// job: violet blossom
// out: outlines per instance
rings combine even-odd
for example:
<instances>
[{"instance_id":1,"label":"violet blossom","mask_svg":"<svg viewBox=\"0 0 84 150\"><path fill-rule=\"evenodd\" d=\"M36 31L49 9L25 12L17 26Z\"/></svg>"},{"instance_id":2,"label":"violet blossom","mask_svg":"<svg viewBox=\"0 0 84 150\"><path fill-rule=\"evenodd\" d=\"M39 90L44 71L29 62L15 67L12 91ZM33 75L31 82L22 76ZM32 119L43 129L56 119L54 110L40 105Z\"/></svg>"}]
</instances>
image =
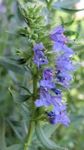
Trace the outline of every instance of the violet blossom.
<instances>
[{"instance_id":1,"label":"violet blossom","mask_svg":"<svg viewBox=\"0 0 84 150\"><path fill-rule=\"evenodd\" d=\"M67 126L70 122L69 118L68 117L66 109L67 109L66 105L63 101L62 96L62 92L61 90L57 88L57 84L59 84L66 88L68 88L72 79L72 73L74 70L74 66L71 59L74 53L73 50L66 45L68 43L68 39L64 34L64 29L62 26L58 26L50 33L50 37L53 42L53 55L55 51L55 53L57 53L56 59L55 64L56 62L55 69L53 68L48 67L43 69L43 74L41 79L39 82L39 87L40 91L39 94L39 98L36 99L35 104L36 107L42 107L42 106L46 107L53 106L52 109L52 111L48 112L47 111L47 116L50 123L55 124L59 123L64 125ZM40 66L41 66L45 64L48 64L48 60L44 53L44 47L42 43L37 43L39 44L35 44L33 49L34 53L34 59L33 57L34 62L40 70Z\"/></svg>"},{"instance_id":2,"label":"violet blossom","mask_svg":"<svg viewBox=\"0 0 84 150\"><path fill-rule=\"evenodd\" d=\"M38 43L40 44L35 44L33 49L34 53L34 59L33 57L34 63L37 65L38 69L41 65L49 63L48 62L47 57L45 56L43 51L44 47L42 43Z\"/></svg>"}]
</instances>

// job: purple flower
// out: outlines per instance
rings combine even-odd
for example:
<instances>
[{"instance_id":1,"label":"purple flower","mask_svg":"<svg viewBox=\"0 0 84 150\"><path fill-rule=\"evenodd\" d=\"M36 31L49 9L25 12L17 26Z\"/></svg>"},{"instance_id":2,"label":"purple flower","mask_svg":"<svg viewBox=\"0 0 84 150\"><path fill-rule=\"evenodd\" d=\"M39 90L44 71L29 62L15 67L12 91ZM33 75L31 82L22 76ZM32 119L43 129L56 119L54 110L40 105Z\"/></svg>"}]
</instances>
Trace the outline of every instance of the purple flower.
<instances>
[{"instance_id":1,"label":"purple flower","mask_svg":"<svg viewBox=\"0 0 84 150\"><path fill-rule=\"evenodd\" d=\"M66 88L69 87L70 83L72 79L71 73L74 69L74 67L71 60L70 61L70 57L69 57L65 54L63 54L57 58L56 63L56 81L62 85Z\"/></svg>"},{"instance_id":2,"label":"purple flower","mask_svg":"<svg viewBox=\"0 0 84 150\"><path fill-rule=\"evenodd\" d=\"M52 82L48 80L41 80L40 82L40 86L45 87L43 88L51 89L55 87L55 84Z\"/></svg>"},{"instance_id":3,"label":"purple flower","mask_svg":"<svg viewBox=\"0 0 84 150\"><path fill-rule=\"evenodd\" d=\"M56 69L60 71L60 72L67 71L73 71L74 70L74 66L73 66L72 62L68 56L64 54L64 55L59 56L56 61Z\"/></svg>"},{"instance_id":4,"label":"purple flower","mask_svg":"<svg viewBox=\"0 0 84 150\"><path fill-rule=\"evenodd\" d=\"M58 34L62 34L64 32L64 28L62 26L58 26L56 27L51 31L50 35Z\"/></svg>"},{"instance_id":5,"label":"purple flower","mask_svg":"<svg viewBox=\"0 0 84 150\"><path fill-rule=\"evenodd\" d=\"M40 90L40 99L37 99L35 102L36 107L40 107L44 106L47 107L51 105L53 106L53 110L51 111L55 112L55 115L59 115L60 113L61 112L66 110L66 104L65 106L62 102L62 100L60 96L51 96L49 92L46 90L42 88Z\"/></svg>"},{"instance_id":6,"label":"purple flower","mask_svg":"<svg viewBox=\"0 0 84 150\"><path fill-rule=\"evenodd\" d=\"M72 76L66 72L60 72L62 73L57 73L56 76L57 82L64 86L66 88L68 88L72 79Z\"/></svg>"},{"instance_id":7,"label":"purple flower","mask_svg":"<svg viewBox=\"0 0 84 150\"><path fill-rule=\"evenodd\" d=\"M50 34L51 41L52 39L54 41L53 46L54 53L55 52L59 53L57 52L65 53L69 56L72 56L74 54L73 50L66 45L66 44L68 41L67 37L63 34L64 32L64 28L61 26L59 26L55 28Z\"/></svg>"},{"instance_id":8,"label":"purple flower","mask_svg":"<svg viewBox=\"0 0 84 150\"><path fill-rule=\"evenodd\" d=\"M55 42L63 43L63 44L67 42L67 39L63 33L64 32L64 28L61 26L59 26L55 28L50 34L51 41L52 40Z\"/></svg>"},{"instance_id":9,"label":"purple flower","mask_svg":"<svg viewBox=\"0 0 84 150\"><path fill-rule=\"evenodd\" d=\"M52 105L51 104L51 96L47 90L41 87L40 90L40 99L37 99L35 102L36 107L46 106L45 107Z\"/></svg>"},{"instance_id":10,"label":"purple flower","mask_svg":"<svg viewBox=\"0 0 84 150\"><path fill-rule=\"evenodd\" d=\"M48 62L47 57L45 56L43 51L42 51L44 48L43 44L41 43L37 44L35 44L33 49L34 51L34 59L33 57L34 62L38 67L38 69L41 65L49 63Z\"/></svg>"},{"instance_id":11,"label":"purple flower","mask_svg":"<svg viewBox=\"0 0 84 150\"><path fill-rule=\"evenodd\" d=\"M53 72L51 68L47 68L45 69L44 70L43 75L43 79L46 80L52 81L53 79Z\"/></svg>"},{"instance_id":12,"label":"purple flower","mask_svg":"<svg viewBox=\"0 0 84 150\"><path fill-rule=\"evenodd\" d=\"M53 73L51 68L46 68L45 70L44 68L43 74L43 78L40 82L40 86L48 89L51 89L55 87L55 83L53 81Z\"/></svg>"},{"instance_id":13,"label":"purple flower","mask_svg":"<svg viewBox=\"0 0 84 150\"><path fill-rule=\"evenodd\" d=\"M38 51L37 50L41 51L45 48L44 47L43 43L37 43L39 44L36 43L33 48L34 51Z\"/></svg>"},{"instance_id":14,"label":"purple flower","mask_svg":"<svg viewBox=\"0 0 84 150\"><path fill-rule=\"evenodd\" d=\"M68 126L70 122L70 120L67 115L66 111L64 111L60 112L57 116L55 113L56 112L51 111L53 112L49 112L48 114L48 118L51 124L59 124L57 123L62 124L64 124L62 125Z\"/></svg>"},{"instance_id":15,"label":"purple flower","mask_svg":"<svg viewBox=\"0 0 84 150\"><path fill-rule=\"evenodd\" d=\"M66 53L68 57L69 56L72 56L74 54L73 50L66 45L58 42L54 42L53 47L53 51L58 53L62 52L60 53Z\"/></svg>"},{"instance_id":16,"label":"purple flower","mask_svg":"<svg viewBox=\"0 0 84 150\"><path fill-rule=\"evenodd\" d=\"M66 105L62 100L62 92L61 90L57 88L56 84L59 84L64 87L67 88L70 86L70 83L72 79L72 75L71 74L74 69L73 62L72 64L71 58L74 53L72 49L67 46L66 44L68 41L67 36L66 38L64 34L64 29L62 26L58 26L50 33L50 37L53 42L53 52L57 53L56 61L55 76L53 73L53 69L51 68L45 68L43 71L42 79L39 82L39 88L40 90L39 97L35 102L36 107L40 107L45 106L43 107L53 106L51 112L47 112L48 119L51 124L62 124L66 126L68 126L70 122L70 121L67 115L66 109ZM42 43L37 43L39 44L35 44L33 49L34 53L34 62L38 67L40 70L40 66L48 63L47 57L44 54L44 50L43 52L44 47Z\"/></svg>"},{"instance_id":17,"label":"purple flower","mask_svg":"<svg viewBox=\"0 0 84 150\"><path fill-rule=\"evenodd\" d=\"M66 105L64 103L63 105L62 98L61 96L51 96L51 103L53 106L53 111L54 111L56 115L60 114L61 111L65 111L66 109Z\"/></svg>"},{"instance_id":18,"label":"purple flower","mask_svg":"<svg viewBox=\"0 0 84 150\"><path fill-rule=\"evenodd\" d=\"M52 88L52 91L57 95L61 95L61 90L54 88Z\"/></svg>"},{"instance_id":19,"label":"purple flower","mask_svg":"<svg viewBox=\"0 0 84 150\"><path fill-rule=\"evenodd\" d=\"M53 46L53 50L58 53L56 61L56 81L62 85L67 88L69 86L71 79L72 81L72 75L71 77L70 72L74 70L74 67L70 58L72 58L70 57L74 54L72 49L70 48L66 45L64 44L67 42L67 38L63 35L64 29L62 26L59 26L53 30L50 35L51 38L54 42ZM60 52L60 56L59 54Z\"/></svg>"}]
</instances>

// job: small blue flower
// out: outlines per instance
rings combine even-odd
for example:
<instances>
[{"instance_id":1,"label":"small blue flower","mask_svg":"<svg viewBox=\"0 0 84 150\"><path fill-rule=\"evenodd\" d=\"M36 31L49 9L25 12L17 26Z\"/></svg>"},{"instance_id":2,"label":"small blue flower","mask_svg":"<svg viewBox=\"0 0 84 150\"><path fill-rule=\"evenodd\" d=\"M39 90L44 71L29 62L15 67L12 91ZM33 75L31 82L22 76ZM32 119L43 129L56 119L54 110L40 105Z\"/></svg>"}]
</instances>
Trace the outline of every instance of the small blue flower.
<instances>
[{"instance_id":1,"label":"small blue flower","mask_svg":"<svg viewBox=\"0 0 84 150\"><path fill-rule=\"evenodd\" d=\"M72 62L68 56L66 57L65 53L64 55L59 56L56 60L56 69L60 71L60 72L67 71L73 71L74 70L74 66L73 66Z\"/></svg>"},{"instance_id":2,"label":"small blue flower","mask_svg":"<svg viewBox=\"0 0 84 150\"><path fill-rule=\"evenodd\" d=\"M40 90L40 99L37 99L35 102L36 107L46 106L45 107L52 105L51 104L51 96L48 91L48 90L45 89L41 87Z\"/></svg>"},{"instance_id":3,"label":"small blue flower","mask_svg":"<svg viewBox=\"0 0 84 150\"><path fill-rule=\"evenodd\" d=\"M52 40L55 42L63 43L63 44L67 42L67 39L63 33L64 32L64 28L61 26L59 26L55 28L50 34L51 41Z\"/></svg>"},{"instance_id":4,"label":"small blue flower","mask_svg":"<svg viewBox=\"0 0 84 150\"><path fill-rule=\"evenodd\" d=\"M43 78L40 82L40 86L48 89L51 89L55 87L55 83L53 81L53 73L51 68L46 68L45 70L44 68L43 74Z\"/></svg>"},{"instance_id":5,"label":"small blue flower","mask_svg":"<svg viewBox=\"0 0 84 150\"><path fill-rule=\"evenodd\" d=\"M33 49L34 51L34 59L33 57L34 62L37 66L39 69L40 66L44 64L48 64L48 61L46 56L45 56L43 51L44 47L42 43L38 43L40 44L35 44Z\"/></svg>"},{"instance_id":6,"label":"small blue flower","mask_svg":"<svg viewBox=\"0 0 84 150\"><path fill-rule=\"evenodd\" d=\"M40 107L43 106L47 107L51 105L53 106L53 111L55 111L55 114L59 114L61 112L59 111L64 111L66 108L66 104L65 106L62 102L62 97L60 95L52 96L49 92L49 91L43 88L40 88L40 99L37 99L35 102L36 107Z\"/></svg>"},{"instance_id":7,"label":"small blue flower","mask_svg":"<svg viewBox=\"0 0 84 150\"><path fill-rule=\"evenodd\" d=\"M53 79L53 72L51 68L46 68L45 70L44 68L43 75L43 79L46 80L52 81Z\"/></svg>"},{"instance_id":8,"label":"small blue flower","mask_svg":"<svg viewBox=\"0 0 84 150\"><path fill-rule=\"evenodd\" d=\"M55 114L58 114L62 111L66 110L66 105L64 103L63 105L62 98L61 96L51 96L51 102L53 106L53 112L54 110Z\"/></svg>"},{"instance_id":9,"label":"small blue flower","mask_svg":"<svg viewBox=\"0 0 84 150\"><path fill-rule=\"evenodd\" d=\"M57 82L64 86L66 88L68 88L70 85L71 79L72 81L72 76L66 72L60 72L59 74L59 71L56 75L56 78Z\"/></svg>"},{"instance_id":10,"label":"small blue flower","mask_svg":"<svg viewBox=\"0 0 84 150\"><path fill-rule=\"evenodd\" d=\"M54 42L53 47L53 51L57 53L66 53L68 57L69 56L72 56L74 54L73 50L66 45L62 43L56 42Z\"/></svg>"},{"instance_id":11,"label":"small blue flower","mask_svg":"<svg viewBox=\"0 0 84 150\"><path fill-rule=\"evenodd\" d=\"M71 60L70 61L70 57L69 57L65 54L63 54L59 56L56 61L56 80L59 84L60 82L62 86L63 85L65 88L69 87L70 83L72 79L72 75L71 74L73 70L74 72L74 67Z\"/></svg>"},{"instance_id":12,"label":"small blue flower","mask_svg":"<svg viewBox=\"0 0 84 150\"><path fill-rule=\"evenodd\" d=\"M70 120L68 116L67 115L66 111L63 111L58 114L59 115L54 114L56 113L52 111L52 112L47 113L49 121L51 124L62 124L66 126L68 126L70 122Z\"/></svg>"},{"instance_id":13,"label":"small blue flower","mask_svg":"<svg viewBox=\"0 0 84 150\"><path fill-rule=\"evenodd\" d=\"M58 53L60 53L58 52L65 53L69 56L72 56L74 54L73 50L66 45L68 42L68 41L67 37L63 34L64 32L64 28L61 26L56 27L50 34L50 37L53 42L54 40L53 47L53 51Z\"/></svg>"},{"instance_id":14,"label":"small blue flower","mask_svg":"<svg viewBox=\"0 0 84 150\"><path fill-rule=\"evenodd\" d=\"M40 82L40 86L45 87L43 88L51 89L55 87L55 83L52 82L48 80L41 80Z\"/></svg>"},{"instance_id":15,"label":"small blue flower","mask_svg":"<svg viewBox=\"0 0 84 150\"><path fill-rule=\"evenodd\" d=\"M38 51L37 50L41 51L45 48L44 47L43 43L37 43L39 44L36 43L33 48L34 51Z\"/></svg>"},{"instance_id":16,"label":"small blue flower","mask_svg":"<svg viewBox=\"0 0 84 150\"><path fill-rule=\"evenodd\" d=\"M64 31L63 25L62 27L61 25L56 27L51 31L50 35L57 34L62 34Z\"/></svg>"},{"instance_id":17,"label":"small blue flower","mask_svg":"<svg viewBox=\"0 0 84 150\"><path fill-rule=\"evenodd\" d=\"M52 88L52 91L57 95L61 95L61 90L54 88Z\"/></svg>"}]
</instances>

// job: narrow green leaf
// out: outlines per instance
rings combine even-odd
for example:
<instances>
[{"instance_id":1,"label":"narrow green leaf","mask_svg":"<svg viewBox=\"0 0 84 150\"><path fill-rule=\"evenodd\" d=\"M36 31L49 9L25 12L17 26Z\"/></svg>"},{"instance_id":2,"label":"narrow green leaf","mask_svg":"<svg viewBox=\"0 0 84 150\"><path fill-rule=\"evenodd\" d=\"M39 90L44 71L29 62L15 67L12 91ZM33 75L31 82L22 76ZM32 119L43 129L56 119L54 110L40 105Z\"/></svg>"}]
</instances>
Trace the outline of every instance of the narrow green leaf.
<instances>
[{"instance_id":1,"label":"narrow green leaf","mask_svg":"<svg viewBox=\"0 0 84 150\"><path fill-rule=\"evenodd\" d=\"M46 135L49 139L54 132L55 132L58 127L58 125L54 125L53 127L53 125L49 123L50 124L45 125L44 128L44 133L46 133Z\"/></svg>"},{"instance_id":2,"label":"narrow green leaf","mask_svg":"<svg viewBox=\"0 0 84 150\"><path fill-rule=\"evenodd\" d=\"M23 150L22 145L18 144L15 144L11 146L6 149L7 150Z\"/></svg>"},{"instance_id":3,"label":"narrow green leaf","mask_svg":"<svg viewBox=\"0 0 84 150\"><path fill-rule=\"evenodd\" d=\"M68 36L73 36L78 37L79 35L79 33L75 31L72 31L68 30L70 31L65 31L65 35Z\"/></svg>"},{"instance_id":4,"label":"narrow green leaf","mask_svg":"<svg viewBox=\"0 0 84 150\"><path fill-rule=\"evenodd\" d=\"M11 61L13 60L8 59L5 57L0 57L0 65L1 65L8 70L12 70L14 72L22 74L25 72L25 68L24 68L19 65L15 64L15 62Z\"/></svg>"},{"instance_id":5,"label":"narrow green leaf","mask_svg":"<svg viewBox=\"0 0 84 150\"><path fill-rule=\"evenodd\" d=\"M74 13L81 11L84 11L84 8L80 9L74 9L61 7L60 9L68 13L71 13L69 12Z\"/></svg>"},{"instance_id":6,"label":"narrow green leaf","mask_svg":"<svg viewBox=\"0 0 84 150\"><path fill-rule=\"evenodd\" d=\"M37 123L36 126L36 134L42 145L46 148L52 150L58 150L56 149L63 150L67 150L67 149L59 146L47 137L43 129L40 124L41 123Z\"/></svg>"},{"instance_id":7,"label":"narrow green leaf","mask_svg":"<svg viewBox=\"0 0 84 150\"><path fill-rule=\"evenodd\" d=\"M74 22L75 19L74 18L66 22L64 22L64 20L60 15L60 19L61 21L63 26L71 26Z\"/></svg>"},{"instance_id":8,"label":"narrow green leaf","mask_svg":"<svg viewBox=\"0 0 84 150\"><path fill-rule=\"evenodd\" d=\"M19 94L14 90L10 88L9 87L9 91L13 98L15 102L23 102L28 100L31 96L32 95L24 94Z\"/></svg>"},{"instance_id":9,"label":"narrow green leaf","mask_svg":"<svg viewBox=\"0 0 84 150\"><path fill-rule=\"evenodd\" d=\"M16 135L19 140L22 141L22 136L20 134L17 129L10 120L7 120L10 126Z\"/></svg>"}]
</instances>

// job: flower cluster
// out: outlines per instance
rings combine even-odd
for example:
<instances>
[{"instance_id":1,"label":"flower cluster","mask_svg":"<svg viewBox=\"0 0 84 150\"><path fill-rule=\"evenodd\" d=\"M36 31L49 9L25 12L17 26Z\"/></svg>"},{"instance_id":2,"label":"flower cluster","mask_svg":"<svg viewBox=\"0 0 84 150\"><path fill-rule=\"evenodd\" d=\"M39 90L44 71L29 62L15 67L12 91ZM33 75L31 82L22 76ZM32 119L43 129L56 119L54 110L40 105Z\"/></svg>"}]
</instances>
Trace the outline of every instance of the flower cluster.
<instances>
[{"instance_id":1,"label":"flower cluster","mask_svg":"<svg viewBox=\"0 0 84 150\"><path fill-rule=\"evenodd\" d=\"M62 85L67 88L70 84L70 82L72 79L71 73L74 69L74 67L72 63L71 58L74 53L72 49L67 46L66 44L68 41L68 39L64 36L63 31L64 33L64 28L62 26L58 26L60 27L55 28L53 32L51 32L50 36L54 43L53 46L53 51L57 53L59 52L59 55L56 60L56 76L57 82L61 84Z\"/></svg>"},{"instance_id":2,"label":"flower cluster","mask_svg":"<svg viewBox=\"0 0 84 150\"><path fill-rule=\"evenodd\" d=\"M68 41L67 36L66 38L64 34L64 29L62 26L58 26L60 27L56 27L50 34L50 37L53 42L53 53L55 53L57 54L56 61L56 65L55 63L56 68L54 69L55 68L46 67L43 71L43 73L41 81L39 83L40 90L39 99L38 98L35 102L36 107L40 107L43 106L47 107L52 106L52 111L48 112L47 111L47 116L50 122L50 123L55 124L60 123L65 125L66 126L68 125L70 121L67 115L66 108L66 103L65 105L62 99L62 92L59 88L58 90L56 83L59 84L60 84L66 88L68 88L69 85L72 78L71 73L74 69L71 59L72 55L74 54L72 49L67 46L66 44ZM43 51L44 47L42 43L37 43L39 44L35 44L33 49L34 51L34 63L37 65L38 69L41 65L45 64L48 64L48 60L45 56ZM55 75L54 73L55 71Z\"/></svg>"}]
</instances>

